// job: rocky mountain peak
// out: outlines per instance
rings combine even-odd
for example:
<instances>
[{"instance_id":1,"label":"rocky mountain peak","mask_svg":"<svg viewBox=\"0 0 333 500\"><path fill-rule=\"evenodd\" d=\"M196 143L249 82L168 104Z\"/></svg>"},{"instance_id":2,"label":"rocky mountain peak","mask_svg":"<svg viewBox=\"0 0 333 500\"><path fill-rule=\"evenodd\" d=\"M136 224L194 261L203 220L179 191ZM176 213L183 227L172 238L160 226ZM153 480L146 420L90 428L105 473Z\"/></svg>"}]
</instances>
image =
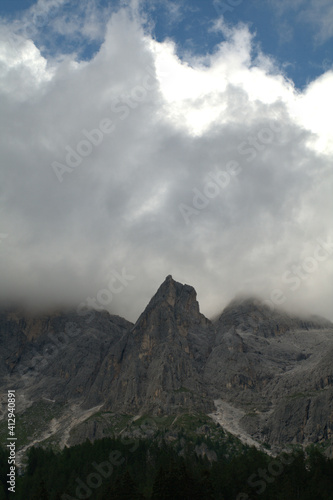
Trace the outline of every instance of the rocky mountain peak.
<instances>
[{"instance_id":1,"label":"rocky mountain peak","mask_svg":"<svg viewBox=\"0 0 333 500\"><path fill-rule=\"evenodd\" d=\"M114 383L114 390L109 393L107 408L126 408L130 409L143 407L159 414L177 411L178 407L207 409L212 407L212 401L208 400L202 387L201 374L214 340L214 326L200 313L195 290L192 286L181 284L168 275L148 304L127 337L121 356L121 369Z\"/></svg>"},{"instance_id":2,"label":"rocky mountain peak","mask_svg":"<svg viewBox=\"0 0 333 500\"><path fill-rule=\"evenodd\" d=\"M152 300L157 303L166 302L172 307L174 307L178 297L180 296L183 285L173 280L172 276L168 275L165 280L159 288Z\"/></svg>"},{"instance_id":3,"label":"rocky mountain peak","mask_svg":"<svg viewBox=\"0 0 333 500\"><path fill-rule=\"evenodd\" d=\"M271 307L266 304L265 301L255 296L238 296L232 300L219 317L217 321L217 330L224 333L232 329L238 332L246 332L255 334L264 337L279 336L287 331L303 329L307 330L320 328L329 328L333 325L327 320L318 316L296 316L276 307Z\"/></svg>"},{"instance_id":4,"label":"rocky mountain peak","mask_svg":"<svg viewBox=\"0 0 333 500\"><path fill-rule=\"evenodd\" d=\"M199 313L199 305L196 299L196 290L191 286L180 283L174 280L171 275L168 275L148 304L145 310L139 318L134 327L133 332L141 331L147 324L153 324L157 325L168 321L177 322L179 321L184 322L188 319L191 323L196 320L200 322L205 318Z\"/></svg>"}]
</instances>

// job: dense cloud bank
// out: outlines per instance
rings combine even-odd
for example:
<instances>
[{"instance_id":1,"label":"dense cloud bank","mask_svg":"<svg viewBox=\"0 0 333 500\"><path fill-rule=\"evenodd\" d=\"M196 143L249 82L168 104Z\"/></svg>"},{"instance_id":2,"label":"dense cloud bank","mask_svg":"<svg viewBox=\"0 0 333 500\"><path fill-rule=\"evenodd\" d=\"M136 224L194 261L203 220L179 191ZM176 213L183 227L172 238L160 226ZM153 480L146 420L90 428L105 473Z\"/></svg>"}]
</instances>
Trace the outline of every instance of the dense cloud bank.
<instances>
[{"instance_id":1,"label":"dense cloud bank","mask_svg":"<svg viewBox=\"0 0 333 500\"><path fill-rule=\"evenodd\" d=\"M94 300L97 305L134 321L167 274L196 287L202 312L211 316L241 291L259 293L273 304L319 313L331 318L333 236L330 222L332 210L332 98L333 73L329 71L313 82L301 93L280 73L269 58L261 53L253 59L253 37L243 24L231 30L220 20L213 28L221 33L221 42L213 55L180 60L171 41L157 43L143 27L140 17L126 8L110 14L99 50L91 60L78 62L75 55L43 57L32 39L17 32L17 25L2 25L0 93L1 130L0 145L2 153L1 180L0 266L2 281L0 296L1 301L24 300L32 304L45 305L70 303L74 306ZM85 29L94 33L92 17Z\"/></svg>"}]
</instances>

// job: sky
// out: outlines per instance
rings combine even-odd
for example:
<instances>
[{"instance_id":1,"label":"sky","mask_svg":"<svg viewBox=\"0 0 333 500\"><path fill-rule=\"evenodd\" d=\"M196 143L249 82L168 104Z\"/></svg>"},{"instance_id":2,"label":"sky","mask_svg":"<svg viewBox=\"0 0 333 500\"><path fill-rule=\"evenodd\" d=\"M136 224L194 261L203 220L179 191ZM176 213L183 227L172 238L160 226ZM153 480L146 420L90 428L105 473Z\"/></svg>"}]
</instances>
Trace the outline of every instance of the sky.
<instances>
[{"instance_id":1,"label":"sky","mask_svg":"<svg viewBox=\"0 0 333 500\"><path fill-rule=\"evenodd\" d=\"M166 276L195 287L202 312L210 318L219 312L238 294L257 294L271 307L323 315L332 320L333 247L332 212L333 99L333 5L331 0L229 0L183 1L39 0L2 0L0 7L0 270L1 276L0 301L3 305L20 302L32 307L96 307L135 321Z\"/></svg>"}]
</instances>

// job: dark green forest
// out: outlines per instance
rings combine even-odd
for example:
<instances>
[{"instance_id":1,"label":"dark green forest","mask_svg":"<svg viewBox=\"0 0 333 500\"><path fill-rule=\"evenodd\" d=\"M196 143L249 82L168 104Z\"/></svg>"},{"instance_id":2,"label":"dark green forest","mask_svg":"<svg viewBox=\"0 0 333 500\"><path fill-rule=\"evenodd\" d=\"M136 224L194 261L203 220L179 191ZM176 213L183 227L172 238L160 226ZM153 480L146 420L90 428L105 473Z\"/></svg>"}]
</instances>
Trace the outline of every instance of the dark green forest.
<instances>
[{"instance_id":1,"label":"dark green forest","mask_svg":"<svg viewBox=\"0 0 333 500\"><path fill-rule=\"evenodd\" d=\"M227 448L218 444L214 447L217 457L217 461L209 462L206 457L200 458L196 455L193 444L157 442L153 440L116 439L105 438L92 443L87 441L83 444L68 448L56 453L50 449L30 448L25 472L16 478L16 493L8 492L6 483L8 470L7 453L4 449L0 449L0 500L11 498L19 500L71 500L75 499L108 500L167 500L200 500L204 499L229 500L297 500L333 500L333 460L326 458L313 446L305 451L299 450L273 458L251 447L244 447L241 453L230 454Z\"/></svg>"}]
</instances>

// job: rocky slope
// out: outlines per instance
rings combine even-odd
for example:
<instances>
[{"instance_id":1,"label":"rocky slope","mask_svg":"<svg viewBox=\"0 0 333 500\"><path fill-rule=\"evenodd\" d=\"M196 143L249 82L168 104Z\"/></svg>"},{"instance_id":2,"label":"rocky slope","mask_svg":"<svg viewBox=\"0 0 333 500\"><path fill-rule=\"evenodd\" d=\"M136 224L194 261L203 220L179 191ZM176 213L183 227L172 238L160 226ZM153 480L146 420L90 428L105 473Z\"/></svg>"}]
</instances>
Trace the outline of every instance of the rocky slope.
<instances>
[{"instance_id":1,"label":"rocky slope","mask_svg":"<svg viewBox=\"0 0 333 500\"><path fill-rule=\"evenodd\" d=\"M252 298L229 305L216 322L216 338L214 347L206 364L204 377L217 399L222 399L245 411L240 421L241 427L253 437L266 441L271 444L290 443L308 443L332 438L333 420L332 406L333 398L333 335L332 324L328 321L318 317L297 318L280 311L271 312L270 309Z\"/></svg>"},{"instance_id":2,"label":"rocky slope","mask_svg":"<svg viewBox=\"0 0 333 500\"><path fill-rule=\"evenodd\" d=\"M251 298L234 300L213 323L200 313L194 288L177 282L168 276L135 324L105 312L95 311L87 317L72 311L33 315L15 309L2 311L0 315L0 383L2 398L2 418L5 418L6 390L17 389L18 432L22 449L35 441L51 442L60 446L123 431L129 423L143 415L161 418L183 414L207 414L249 443L264 442L277 447L290 443L331 442L333 428L333 324L319 317L299 318L281 311L272 311L258 300ZM0 424L0 438L5 436L6 424Z\"/></svg>"}]
</instances>

